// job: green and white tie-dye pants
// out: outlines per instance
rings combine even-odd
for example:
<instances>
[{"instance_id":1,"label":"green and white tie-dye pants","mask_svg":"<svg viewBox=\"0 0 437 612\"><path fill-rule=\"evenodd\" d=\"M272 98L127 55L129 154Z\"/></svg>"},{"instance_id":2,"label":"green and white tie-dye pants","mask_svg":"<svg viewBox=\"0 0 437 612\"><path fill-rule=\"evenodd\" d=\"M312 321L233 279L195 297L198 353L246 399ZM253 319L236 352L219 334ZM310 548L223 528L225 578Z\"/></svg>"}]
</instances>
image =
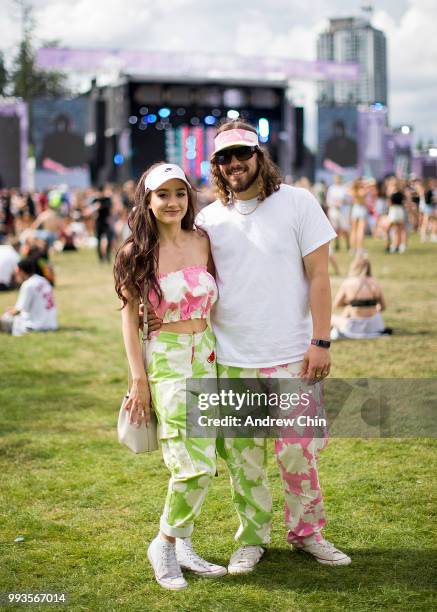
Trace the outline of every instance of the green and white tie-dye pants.
<instances>
[{"instance_id":1,"label":"green and white tie-dye pants","mask_svg":"<svg viewBox=\"0 0 437 612\"><path fill-rule=\"evenodd\" d=\"M146 361L153 406L159 422L159 433L164 461L171 474L165 505L160 522L161 531L168 536L179 537L188 537L192 533L195 519L199 514L212 478L216 472L216 439L198 438L190 439L186 437L186 378L209 378L216 379L215 340L212 330L208 328L202 333L181 334L163 331L159 332L146 341Z\"/></svg>"}]
</instances>

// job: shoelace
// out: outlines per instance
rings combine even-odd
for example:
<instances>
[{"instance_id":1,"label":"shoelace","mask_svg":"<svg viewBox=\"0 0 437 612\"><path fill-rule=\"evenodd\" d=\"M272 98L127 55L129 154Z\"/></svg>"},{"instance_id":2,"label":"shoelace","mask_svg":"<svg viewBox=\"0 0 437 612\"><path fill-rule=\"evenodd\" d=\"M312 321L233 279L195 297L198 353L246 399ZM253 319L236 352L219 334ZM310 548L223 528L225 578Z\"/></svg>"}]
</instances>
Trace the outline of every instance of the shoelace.
<instances>
[{"instance_id":1,"label":"shoelace","mask_svg":"<svg viewBox=\"0 0 437 612\"><path fill-rule=\"evenodd\" d=\"M318 543L320 547L325 548L323 549L331 551L335 550L335 549L334 545L330 542L326 540L323 541Z\"/></svg>"},{"instance_id":2,"label":"shoelace","mask_svg":"<svg viewBox=\"0 0 437 612\"><path fill-rule=\"evenodd\" d=\"M247 558L247 554L245 553L249 552L250 556L255 556L255 555L257 551L257 547L254 545L244 545L239 549L238 549L232 559L233 563L241 561L246 559Z\"/></svg>"},{"instance_id":3,"label":"shoelace","mask_svg":"<svg viewBox=\"0 0 437 612\"><path fill-rule=\"evenodd\" d=\"M333 553L337 553L342 554L335 547L332 543L326 540L325 540L321 542L316 542L315 545L317 545L325 551L328 552Z\"/></svg>"},{"instance_id":4,"label":"shoelace","mask_svg":"<svg viewBox=\"0 0 437 612\"><path fill-rule=\"evenodd\" d=\"M181 574L180 568L176 558L175 547L173 546L167 546L165 545L161 547L162 554L161 558L163 562L160 568L166 570L164 573L164 576L175 577L179 577Z\"/></svg>"},{"instance_id":5,"label":"shoelace","mask_svg":"<svg viewBox=\"0 0 437 612\"><path fill-rule=\"evenodd\" d=\"M185 541L183 545L183 546L188 557L190 561L193 561L197 563L203 567L203 568L207 569L211 567L211 564L202 558L196 553L192 547L192 545L191 541Z\"/></svg>"}]
</instances>

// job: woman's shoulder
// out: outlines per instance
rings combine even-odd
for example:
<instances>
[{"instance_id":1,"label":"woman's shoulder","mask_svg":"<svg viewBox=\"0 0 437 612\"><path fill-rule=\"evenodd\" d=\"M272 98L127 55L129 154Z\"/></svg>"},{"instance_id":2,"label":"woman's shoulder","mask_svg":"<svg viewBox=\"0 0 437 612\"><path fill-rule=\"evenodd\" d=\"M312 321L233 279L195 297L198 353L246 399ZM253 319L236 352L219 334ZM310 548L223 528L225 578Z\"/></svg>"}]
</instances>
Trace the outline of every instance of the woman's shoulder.
<instances>
[{"instance_id":1,"label":"woman's shoulder","mask_svg":"<svg viewBox=\"0 0 437 612\"><path fill-rule=\"evenodd\" d=\"M381 285L380 283L376 278L372 276L373 277L368 277L368 281L371 286L378 289L378 291L381 287Z\"/></svg>"},{"instance_id":2,"label":"woman's shoulder","mask_svg":"<svg viewBox=\"0 0 437 612\"><path fill-rule=\"evenodd\" d=\"M209 250L209 238L207 233L203 230L199 228L195 228L192 232L191 240L192 240L194 245L198 246L200 248Z\"/></svg>"},{"instance_id":3,"label":"woman's shoulder","mask_svg":"<svg viewBox=\"0 0 437 612\"><path fill-rule=\"evenodd\" d=\"M195 227L191 232L193 240L203 241L208 240L208 234L202 229L198 227Z\"/></svg>"},{"instance_id":4,"label":"woman's shoulder","mask_svg":"<svg viewBox=\"0 0 437 612\"><path fill-rule=\"evenodd\" d=\"M346 277L342 282L342 286L345 288L353 288L359 284L360 282L359 277L351 276L350 277Z\"/></svg>"}]
</instances>

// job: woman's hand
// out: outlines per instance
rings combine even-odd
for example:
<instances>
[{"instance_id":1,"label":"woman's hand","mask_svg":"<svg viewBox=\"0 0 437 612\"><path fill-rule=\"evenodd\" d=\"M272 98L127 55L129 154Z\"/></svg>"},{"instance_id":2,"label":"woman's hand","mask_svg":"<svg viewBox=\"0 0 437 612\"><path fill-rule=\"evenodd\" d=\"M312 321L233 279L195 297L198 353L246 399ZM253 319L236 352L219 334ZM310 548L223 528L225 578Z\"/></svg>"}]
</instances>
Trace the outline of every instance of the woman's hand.
<instances>
[{"instance_id":1,"label":"woman's hand","mask_svg":"<svg viewBox=\"0 0 437 612\"><path fill-rule=\"evenodd\" d=\"M148 332L159 331L162 325L162 320L156 314L152 306L149 303L147 306L147 320ZM139 307L139 329L142 330L144 322L144 305L142 302Z\"/></svg>"},{"instance_id":2,"label":"woman's hand","mask_svg":"<svg viewBox=\"0 0 437 612\"><path fill-rule=\"evenodd\" d=\"M125 409L130 413L129 418L129 423L137 425L138 427L142 424L143 417L146 424L150 422L151 402L150 390L147 379L143 377L143 379L134 380L129 395L129 397L125 404Z\"/></svg>"}]
</instances>

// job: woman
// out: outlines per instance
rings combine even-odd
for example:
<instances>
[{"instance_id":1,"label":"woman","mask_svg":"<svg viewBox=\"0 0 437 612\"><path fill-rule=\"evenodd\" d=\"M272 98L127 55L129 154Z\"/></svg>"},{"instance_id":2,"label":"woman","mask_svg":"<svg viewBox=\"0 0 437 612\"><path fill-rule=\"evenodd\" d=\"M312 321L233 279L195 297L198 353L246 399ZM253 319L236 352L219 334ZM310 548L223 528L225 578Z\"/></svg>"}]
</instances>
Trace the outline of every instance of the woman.
<instances>
[{"instance_id":1,"label":"woman","mask_svg":"<svg viewBox=\"0 0 437 612\"><path fill-rule=\"evenodd\" d=\"M163 458L171 474L166 502L160 521L160 532L149 546L148 555L158 583L165 588L179 590L187 586L180 568L189 569L202 576L220 576L226 574L226 568L206 562L194 552L190 539L194 521L200 511L211 479L216 473L214 440L202 438L188 439L185 434L185 389L187 377L216 378L215 339L205 319L217 297L217 288L213 277L208 238L194 227L194 207L192 190L182 169L175 165L162 162L151 167L140 179L135 194L135 205L129 220L131 234L121 246L117 254L114 270L116 292L122 301L122 327L125 346L133 381L126 407L133 423L150 420L151 399L158 418ZM153 333L146 343L147 366L143 363L138 335L139 306L145 285L148 289L148 299L163 322L161 329Z\"/></svg>"},{"instance_id":2,"label":"woman","mask_svg":"<svg viewBox=\"0 0 437 612\"><path fill-rule=\"evenodd\" d=\"M387 241L387 229L389 224L388 219L388 205L385 187L385 182L381 180L377 182L376 186L375 215L376 220L372 232L373 238L382 238Z\"/></svg>"},{"instance_id":3,"label":"woman","mask_svg":"<svg viewBox=\"0 0 437 612\"><path fill-rule=\"evenodd\" d=\"M365 232L368 214L368 210L366 202L367 191L364 182L362 178L357 178L352 183L350 189L350 194L352 198L351 219L351 229L350 242L352 251L357 254L361 252L363 248Z\"/></svg>"},{"instance_id":4,"label":"woman","mask_svg":"<svg viewBox=\"0 0 437 612\"><path fill-rule=\"evenodd\" d=\"M397 252L401 253L405 252L407 239L406 224L405 197L403 185L401 181L395 177L389 180L387 192L389 199L389 204L388 217L389 225L387 233L388 237L387 251L391 253Z\"/></svg>"},{"instance_id":5,"label":"woman","mask_svg":"<svg viewBox=\"0 0 437 612\"><path fill-rule=\"evenodd\" d=\"M432 242L437 242L437 231L436 192L437 181L434 179L430 179L422 188L420 208L422 215L422 219L420 231L421 242L426 242L428 231L431 233L430 238Z\"/></svg>"},{"instance_id":6,"label":"woman","mask_svg":"<svg viewBox=\"0 0 437 612\"><path fill-rule=\"evenodd\" d=\"M334 300L333 309L344 307L342 315L332 315L332 322L331 339L342 337L357 339L377 337L386 331L384 325L381 313L386 307L381 287L377 281L372 276L370 263L366 256L355 257L351 264L348 278L344 280Z\"/></svg>"}]
</instances>

